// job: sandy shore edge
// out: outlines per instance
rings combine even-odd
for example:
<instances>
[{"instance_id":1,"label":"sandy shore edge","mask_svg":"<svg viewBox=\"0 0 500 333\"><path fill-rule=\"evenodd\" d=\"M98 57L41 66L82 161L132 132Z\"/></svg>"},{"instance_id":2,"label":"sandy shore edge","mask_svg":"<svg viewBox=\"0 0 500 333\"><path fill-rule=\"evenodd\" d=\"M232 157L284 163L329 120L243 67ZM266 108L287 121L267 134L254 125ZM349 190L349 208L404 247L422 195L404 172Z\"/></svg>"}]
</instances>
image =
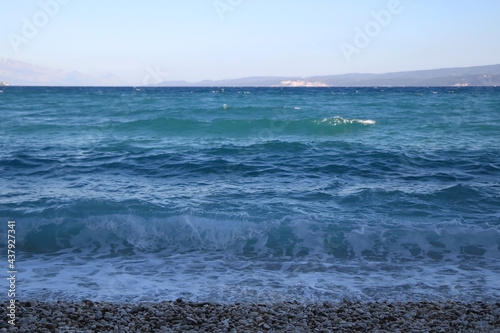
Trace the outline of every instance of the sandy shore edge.
<instances>
[{"instance_id":1,"label":"sandy shore edge","mask_svg":"<svg viewBox=\"0 0 500 333\"><path fill-rule=\"evenodd\" d=\"M15 316L15 326L9 324L9 302L2 301L2 310L5 318L0 328L0 332L199 332L363 332L500 332L500 302L477 302L473 303L449 302L362 303L345 301L332 303L327 302L310 304L302 304L298 302L288 302L272 304L252 304L242 303L230 304L196 303L179 300L154 303L117 303L84 301L78 302L50 302L32 301L16 302Z\"/></svg>"}]
</instances>

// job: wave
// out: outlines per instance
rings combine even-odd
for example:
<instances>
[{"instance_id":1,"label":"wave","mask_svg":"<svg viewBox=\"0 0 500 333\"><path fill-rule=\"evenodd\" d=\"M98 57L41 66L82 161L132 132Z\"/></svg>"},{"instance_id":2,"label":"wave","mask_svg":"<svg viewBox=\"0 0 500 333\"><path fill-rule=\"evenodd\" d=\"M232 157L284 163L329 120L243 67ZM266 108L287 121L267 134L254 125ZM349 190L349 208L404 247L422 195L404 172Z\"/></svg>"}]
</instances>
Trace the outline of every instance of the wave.
<instances>
[{"instance_id":1,"label":"wave","mask_svg":"<svg viewBox=\"0 0 500 333\"><path fill-rule=\"evenodd\" d=\"M205 134L214 135L235 135L239 136L246 135L259 135L265 137L272 135L332 135L358 131L376 124L374 120L352 119L347 119L337 116L336 117L317 119L289 119L271 118L249 119L227 119L221 118L208 121L162 117L151 119L137 120L122 122L110 122L103 126L101 130L107 130L133 132L149 131L166 135L179 135L194 134L201 135Z\"/></svg>"},{"instance_id":2,"label":"wave","mask_svg":"<svg viewBox=\"0 0 500 333\"><path fill-rule=\"evenodd\" d=\"M42 123L28 124L21 123L9 125L9 132L5 137L11 141L5 148L9 149L16 144L19 138L23 139L23 146L29 141L31 147L53 145L56 141L62 148L85 149L89 147L107 145L111 142L132 140L136 142L140 142L147 147L158 145L160 141L175 140L174 145L182 145L182 140L187 140L184 145L193 144L193 138L200 139L210 139L217 138L225 140L244 138L246 140L250 138L256 142L286 140L290 137L303 137L308 138L321 137L325 138L348 134L356 134L375 126L376 121L368 119L349 119L340 117L299 119L281 118L260 118L256 119L248 118L226 118L204 119L184 118L178 117L160 117L143 119L127 120L123 116L113 120L106 119L95 122L86 122L82 124L70 124L66 122L47 124Z\"/></svg>"},{"instance_id":3,"label":"wave","mask_svg":"<svg viewBox=\"0 0 500 333\"><path fill-rule=\"evenodd\" d=\"M279 257L302 258L317 256L347 261L359 259L380 262L416 260L460 260L498 258L500 254L500 225L488 224L468 224L455 219L448 222L428 222L424 219L411 221L405 220L382 221L366 219L352 211L328 219L298 214L254 219L247 214L174 212L168 213L160 207L135 201L119 203L95 201L84 201L17 218L17 234L18 249L27 253L46 253L90 251L98 256L161 252L168 254L196 252L216 252L253 257Z\"/></svg>"},{"instance_id":4,"label":"wave","mask_svg":"<svg viewBox=\"0 0 500 333\"><path fill-rule=\"evenodd\" d=\"M155 179L162 183L175 179L189 187L203 177L212 176L215 183L237 176L232 182L244 183L254 176L256 184L263 181L279 184L292 180L319 179L328 182L335 180L343 185L339 193L329 192L345 202L363 202L372 207L371 198L385 200L407 196L410 202L418 200L436 207L436 201L449 208L451 204L475 207L480 210L485 206L497 207L498 194L492 184L488 185L494 177L500 176L500 155L487 151L458 151L452 150L427 153L384 149L356 143L339 142L332 140L319 143L309 142L272 140L247 144L229 144L181 149L175 147L155 148L143 148L134 139L89 147L83 151L47 148L16 151L0 157L0 167L6 180L13 180L28 176L38 186L46 186L48 179L56 186L69 189L77 187L102 189L101 180L106 178L108 189L118 190L117 194L123 194L123 187L130 177L138 177L135 186L146 189L142 185ZM380 185L390 179L390 187ZM302 193L308 194L307 188L303 188ZM402 189L401 193L393 192ZM20 192L12 188L15 193Z\"/></svg>"}]
</instances>

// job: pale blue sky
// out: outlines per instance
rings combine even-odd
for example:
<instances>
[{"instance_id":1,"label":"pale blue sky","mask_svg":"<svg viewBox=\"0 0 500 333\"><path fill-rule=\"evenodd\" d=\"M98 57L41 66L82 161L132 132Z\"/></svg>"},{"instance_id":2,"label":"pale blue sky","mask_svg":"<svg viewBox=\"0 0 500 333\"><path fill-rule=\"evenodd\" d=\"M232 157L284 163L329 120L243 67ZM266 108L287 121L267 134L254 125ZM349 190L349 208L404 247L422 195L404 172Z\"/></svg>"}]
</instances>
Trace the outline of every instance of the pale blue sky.
<instances>
[{"instance_id":1,"label":"pale blue sky","mask_svg":"<svg viewBox=\"0 0 500 333\"><path fill-rule=\"evenodd\" d=\"M424 0L357 0L162 0L139 1L129 0L26 0L20 1L0 0L0 57L29 62L41 66L95 75L114 74L133 84L139 84L154 71L161 80L186 80L191 81L258 76L305 76L365 72L380 73L384 72L493 64L500 63L500 29L497 21L500 16L500 1L486 0L467 1L447 0L436 1ZM380 23L373 17L372 12L388 11L390 6L397 8L391 16ZM356 40L357 31L366 32L366 27L371 27L369 43L360 37ZM26 27L31 24L35 26L35 31Z\"/></svg>"}]
</instances>

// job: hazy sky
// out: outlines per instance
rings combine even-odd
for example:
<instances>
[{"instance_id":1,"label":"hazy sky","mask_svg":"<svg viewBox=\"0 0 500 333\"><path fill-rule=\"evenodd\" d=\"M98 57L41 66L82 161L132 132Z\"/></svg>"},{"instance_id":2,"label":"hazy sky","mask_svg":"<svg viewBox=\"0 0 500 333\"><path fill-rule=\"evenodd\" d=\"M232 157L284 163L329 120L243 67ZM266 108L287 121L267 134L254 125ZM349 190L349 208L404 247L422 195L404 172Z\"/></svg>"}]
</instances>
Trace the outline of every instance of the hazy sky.
<instances>
[{"instance_id":1,"label":"hazy sky","mask_svg":"<svg viewBox=\"0 0 500 333\"><path fill-rule=\"evenodd\" d=\"M488 0L463 1L451 0L355 0L152 0L148 1L120 0L24 0L20 1L0 0L0 57L29 62L40 66L95 75L115 74L132 84L139 84L147 78L152 84L156 80L186 80L219 79L252 76L305 76L365 72L379 73L383 72L494 64L500 63L500 1Z\"/></svg>"}]
</instances>

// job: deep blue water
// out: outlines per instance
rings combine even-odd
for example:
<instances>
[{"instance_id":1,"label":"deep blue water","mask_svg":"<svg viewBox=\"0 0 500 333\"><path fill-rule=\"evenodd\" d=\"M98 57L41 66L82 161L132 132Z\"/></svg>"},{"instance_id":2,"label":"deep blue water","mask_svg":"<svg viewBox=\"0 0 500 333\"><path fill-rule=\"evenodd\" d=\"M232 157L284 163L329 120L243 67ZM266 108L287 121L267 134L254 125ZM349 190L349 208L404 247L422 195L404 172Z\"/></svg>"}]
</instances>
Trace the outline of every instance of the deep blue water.
<instances>
[{"instance_id":1,"label":"deep blue water","mask_svg":"<svg viewBox=\"0 0 500 333\"><path fill-rule=\"evenodd\" d=\"M79 88L5 87L0 89L0 221L4 221L2 235L6 235L8 220L16 220L18 282L19 298L155 301L180 297L196 301L273 301L298 299L306 301L351 299L370 300L483 300L500 298L500 88L178 88ZM4 249L7 236L0 239Z\"/></svg>"}]
</instances>

